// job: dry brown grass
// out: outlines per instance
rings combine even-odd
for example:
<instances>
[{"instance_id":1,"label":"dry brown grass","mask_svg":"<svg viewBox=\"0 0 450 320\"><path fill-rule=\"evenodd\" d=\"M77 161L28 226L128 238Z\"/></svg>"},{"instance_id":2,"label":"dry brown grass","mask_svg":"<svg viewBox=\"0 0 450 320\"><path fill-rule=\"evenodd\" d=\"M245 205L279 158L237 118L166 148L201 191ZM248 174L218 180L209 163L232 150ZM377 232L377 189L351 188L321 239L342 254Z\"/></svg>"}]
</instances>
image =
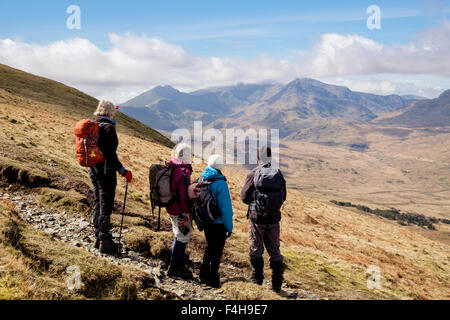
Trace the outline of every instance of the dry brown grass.
<instances>
[{"instance_id":1,"label":"dry brown grass","mask_svg":"<svg viewBox=\"0 0 450 320\"><path fill-rule=\"evenodd\" d=\"M450 128L445 128L431 132L420 130L409 130L408 136L397 136L386 133L397 129L369 125L359 125L356 131L345 132L345 128L340 131L325 133L313 141L338 144L334 146L321 145L304 141L284 141L281 149L283 170L289 174L287 181L290 185L317 198L327 201L331 200L346 201L371 207L386 209L393 207L405 211L443 218L450 218L450 164L448 160L450 153ZM353 151L347 144L362 142L369 145L369 149L364 152Z\"/></svg>"},{"instance_id":2,"label":"dry brown grass","mask_svg":"<svg viewBox=\"0 0 450 320\"><path fill-rule=\"evenodd\" d=\"M237 280L235 281L229 281L223 284L222 289L229 298L233 300L281 300L282 298L277 294L268 288L259 286L252 283Z\"/></svg>"},{"instance_id":3,"label":"dry brown grass","mask_svg":"<svg viewBox=\"0 0 450 320\"><path fill-rule=\"evenodd\" d=\"M342 299L355 298L450 299L450 251L441 243L430 240L418 233L379 218L366 215L332 205L307 196L303 193L289 189L288 200L283 209L282 232L282 250L289 268L286 273L288 283L302 282L302 288L315 292L324 297ZM46 172L52 171L90 184L86 169L80 167L75 161L73 127L78 119L52 112L50 106L41 109L38 103L2 92L12 103L0 103L0 156L30 165ZM152 257L163 257L168 253L172 239L167 216L163 214L163 232L155 233L156 222L150 211L148 200L148 168L150 164L169 160L171 150L163 146L120 132L119 157L127 168L132 170L135 178L129 189L130 195L124 226L130 230L124 237L128 245ZM235 233L226 246L225 261L240 266L244 277L249 274L246 212L247 208L240 200L239 195L246 173L238 168L230 167L223 170L229 182L235 216ZM262 297L259 289L247 284L230 281L223 288L230 298ZM373 291L366 287L366 269L370 264L379 266L383 274L382 289ZM72 254L79 257L79 252L65 247L54 247L39 254L43 256L57 256L59 250L65 251L64 259L69 259ZM194 255L201 256L202 235L196 234L190 248ZM116 199L120 204L124 190L124 181L120 180ZM204 165L194 165L194 177L199 176ZM117 227L121 217L115 213L112 219L113 225ZM266 277L271 276L266 257ZM10 122L13 117L17 122Z\"/></svg>"},{"instance_id":4,"label":"dry brown grass","mask_svg":"<svg viewBox=\"0 0 450 320\"><path fill-rule=\"evenodd\" d=\"M154 279L145 273L134 268L113 265L107 260L93 256L84 250L49 239L43 232L34 230L19 220L11 202L0 201L0 266L0 300L12 299L135 299L139 297L168 298L157 289L153 287ZM67 268L74 265L79 267L81 272L81 289L72 291L67 289L66 282L69 276L66 272Z\"/></svg>"}]
</instances>

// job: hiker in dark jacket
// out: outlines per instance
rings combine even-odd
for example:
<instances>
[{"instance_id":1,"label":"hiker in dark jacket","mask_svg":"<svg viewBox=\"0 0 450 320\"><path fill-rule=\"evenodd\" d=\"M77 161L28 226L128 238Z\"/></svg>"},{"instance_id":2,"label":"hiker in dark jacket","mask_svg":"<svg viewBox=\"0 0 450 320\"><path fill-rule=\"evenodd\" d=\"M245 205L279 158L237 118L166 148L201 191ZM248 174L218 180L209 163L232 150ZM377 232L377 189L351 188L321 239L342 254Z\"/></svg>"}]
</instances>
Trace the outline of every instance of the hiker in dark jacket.
<instances>
[{"instance_id":1,"label":"hiker in dark jacket","mask_svg":"<svg viewBox=\"0 0 450 320\"><path fill-rule=\"evenodd\" d=\"M271 195L270 199L274 199L277 203L268 204L278 208L273 212L259 212L264 210L256 201L255 175L262 170L270 171L271 165L271 149L267 147L261 147L258 152L259 166L249 173L247 177L241 193L241 198L243 202L249 205L247 217L249 220L249 236L250 256L252 268L252 274L251 279L255 284L262 285L264 278L264 266L263 253L265 247L270 256L270 267L272 270L272 287L275 292L280 292L283 280L284 269L283 264L284 259L280 251L280 227L281 213L279 209L281 205L286 199L286 184L280 170L273 170L272 173L276 175L276 179L271 180L278 185L268 187L274 187L270 191Z\"/></svg>"},{"instance_id":2,"label":"hiker in dark jacket","mask_svg":"<svg viewBox=\"0 0 450 320\"><path fill-rule=\"evenodd\" d=\"M179 277L185 279L193 279L192 272L188 269L186 265L188 258L185 253L186 246L190 241L192 233L190 210L190 201L188 195L188 188L192 171L191 160L191 149L189 145L185 144L179 144L175 149L172 159L166 166L173 168L171 182L171 190L176 193L177 200L167 207L167 211L172 224L173 233L175 237L172 244L172 251L171 260L168 272L168 277Z\"/></svg>"},{"instance_id":3,"label":"hiker in dark jacket","mask_svg":"<svg viewBox=\"0 0 450 320\"><path fill-rule=\"evenodd\" d=\"M210 190L211 195L221 212L221 216L215 221L205 226L205 235L207 246L205 250L204 257L200 272L200 280L204 283L216 288L220 288L220 282L219 269L226 239L230 237L233 231L233 212L230 195L226 179L221 172L224 167L224 161L222 156L218 155L214 155L209 158L207 167L202 174L202 180L205 182L211 181Z\"/></svg>"},{"instance_id":4,"label":"hiker in dark jacket","mask_svg":"<svg viewBox=\"0 0 450 320\"><path fill-rule=\"evenodd\" d=\"M94 114L96 117L95 121L99 122L99 127L98 146L105 159L104 163L98 164L90 168L90 177L93 184L94 206L93 221L96 239L95 247L103 253L114 253L119 251L119 244L113 241L110 231L111 227L110 218L114 207L115 193L117 182L116 172L127 178L128 183L132 181L132 173L124 168L119 160L116 152L118 145L118 138L116 132L116 123L113 119L117 108L110 102L106 101L100 101L96 111Z\"/></svg>"}]
</instances>

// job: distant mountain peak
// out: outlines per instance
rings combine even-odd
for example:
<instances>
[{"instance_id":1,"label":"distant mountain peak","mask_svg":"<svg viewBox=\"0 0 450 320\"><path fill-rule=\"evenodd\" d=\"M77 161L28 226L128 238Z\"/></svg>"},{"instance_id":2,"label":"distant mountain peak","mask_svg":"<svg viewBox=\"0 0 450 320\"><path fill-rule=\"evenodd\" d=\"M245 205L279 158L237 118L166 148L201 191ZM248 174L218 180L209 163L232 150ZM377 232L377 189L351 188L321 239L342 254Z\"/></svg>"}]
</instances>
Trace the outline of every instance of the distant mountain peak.
<instances>
[{"instance_id":1,"label":"distant mountain peak","mask_svg":"<svg viewBox=\"0 0 450 320\"><path fill-rule=\"evenodd\" d=\"M392 125L397 125L414 128L415 127L436 127L447 126L450 122L450 90L446 90L437 99L431 99L419 100L409 105L401 114L383 119L380 123Z\"/></svg>"},{"instance_id":2,"label":"distant mountain peak","mask_svg":"<svg viewBox=\"0 0 450 320\"><path fill-rule=\"evenodd\" d=\"M450 99L450 89L445 91L439 96L439 99Z\"/></svg>"},{"instance_id":3,"label":"distant mountain peak","mask_svg":"<svg viewBox=\"0 0 450 320\"><path fill-rule=\"evenodd\" d=\"M158 86L150 90L161 94L170 93L180 93L180 91L169 85L164 85L166 86Z\"/></svg>"},{"instance_id":4,"label":"distant mountain peak","mask_svg":"<svg viewBox=\"0 0 450 320\"><path fill-rule=\"evenodd\" d=\"M314 79L308 78L297 78L289 83L288 85L324 85L326 84L322 82Z\"/></svg>"}]
</instances>

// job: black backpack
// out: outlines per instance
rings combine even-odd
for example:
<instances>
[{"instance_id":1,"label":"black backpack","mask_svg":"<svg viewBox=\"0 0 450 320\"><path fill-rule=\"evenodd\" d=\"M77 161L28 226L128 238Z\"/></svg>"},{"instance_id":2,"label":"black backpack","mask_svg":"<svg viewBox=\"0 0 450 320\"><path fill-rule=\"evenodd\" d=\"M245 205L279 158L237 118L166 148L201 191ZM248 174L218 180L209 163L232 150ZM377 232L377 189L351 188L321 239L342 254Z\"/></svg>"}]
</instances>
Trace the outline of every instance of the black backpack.
<instances>
[{"instance_id":1,"label":"black backpack","mask_svg":"<svg viewBox=\"0 0 450 320\"><path fill-rule=\"evenodd\" d=\"M253 182L254 188L253 197L257 214L263 218L263 219L271 216L279 212L285 200L286 182L280 170L267 166L256 168Z\"/></svg>"},{"instance_id":2,"label":"black backpack","mask_svg":"<svg viewBox=\"0 0 450 320\"><path fill-rule=\"evenodd\" d=\"M206 224L215 222L221 215L221 212L213 197L211 193L210 187L213 182L222 178L206 181L201 180L192 184L191 185L188 190L189 198L191 199L193 216L193 220L195 221L200 232L205 228Z\"/></svg>"}]
</instances>

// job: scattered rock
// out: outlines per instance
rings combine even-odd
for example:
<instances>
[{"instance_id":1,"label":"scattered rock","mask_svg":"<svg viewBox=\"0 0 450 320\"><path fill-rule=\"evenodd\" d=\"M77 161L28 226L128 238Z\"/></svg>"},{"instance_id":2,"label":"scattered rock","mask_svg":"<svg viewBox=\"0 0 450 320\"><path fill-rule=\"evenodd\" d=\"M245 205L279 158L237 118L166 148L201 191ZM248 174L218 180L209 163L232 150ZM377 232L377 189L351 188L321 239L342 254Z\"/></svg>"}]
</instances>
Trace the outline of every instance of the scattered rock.
<instances>
[{"instance_id":1,"label":"scattered rock","mask_svg":"<svg viewBox=\"0 0 450 320\"><path fill-rule=\"evenodd\" d=\"M181 297L183 297L185 294L185 290L181 289L180 290L176 290L175 293L176 294Z\"/></svg>"},{"instance_id":2,"label":"scattered rock","mask_svg":"<svg viewBox=\"0 0 450 320\"><path fill-rule=\"evenodd\" d=\"M80 221L79 224L80 228L86 228L90 226L90 223L85 221Z\"/></svg>"},{"instance_id":3,"label":"scattered rock","mask_svg":"<svg viewBox=\"0 0 450 320\"><path fill-rule=\"evenodd\" d=\"M0 194L0 199L12 199L21 218L37 230L43 230L53 238L86 250L95 256L102 257L116 265L126 265L135 267L153 276L155 282L155 286L167 292L172 292L185 299L209 300L214 299L227 299L222 290L214 290L210 287L200 284L195 281L185 281L168 278L164 269L164 261L157 259L149 259L130 249L125 246L122 258L99 253L94 247L95 238L91 227L91 223L84 218L75 217L62 212L39 208L35 203L33 199L16 194L12 195L7 193ZM303 290L298 292L294 290L287 290L286 297L289 299L319 299L319 297ZM113 238L118 238L120 233L113 233ZM238 269L233 266L228 266L228 269L233 270ZM124 229L123 233L129 232L129 229ZM301 285L301 282L296 281L297 285Z\"/></svg>"}]
</instances>

